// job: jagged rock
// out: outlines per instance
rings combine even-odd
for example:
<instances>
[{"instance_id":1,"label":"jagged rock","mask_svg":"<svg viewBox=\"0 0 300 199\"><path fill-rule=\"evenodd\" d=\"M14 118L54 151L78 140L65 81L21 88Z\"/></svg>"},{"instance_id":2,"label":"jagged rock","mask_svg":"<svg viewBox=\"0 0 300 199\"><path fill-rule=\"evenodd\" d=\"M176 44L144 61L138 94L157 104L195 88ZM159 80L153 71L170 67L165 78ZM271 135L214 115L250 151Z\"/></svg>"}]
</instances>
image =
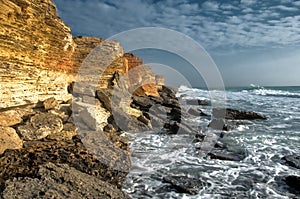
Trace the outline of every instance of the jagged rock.
<instances>
[{"instance_id":1,"label":"jagged rock","mask_svg":"<svg viewBox=\"0 0 300 199\"><path fill-rule=\"evenodd\" d=\"M102 104L104 108L105 108L110 112L112 112L111 103L112 103L111 100L111 94L109 90L101 89L102 90L97 90L96 92L96 96Z\"/></svg>"},{"instance_id":2,"label":"jagged rock","mask_svg":"<svg viewBox=\"0 0 300 199\"><path fill-rule=\"evenodd\" d=\"M163 178L164 182L170 183L179 193L187 193L193 195L197 194L198 193L200 189L204 184L200 179L188 177L186 176L166 176Z\"/></svg>"},{"instance_id":3,"label":"jagged rock","mask_svg":"<svg viewBox=\"0 0 300 199\"><path fill-rule=\"evenodd\" d=\"M22 122L23 121L21 117L17 111L13 110L7 110L9 111L0 112L0 126L4 126L6 127L13 126Z\"/></svg>"},{"instance_id":4,"label":"jagged rock","mask_svg":"<svg viewBox=\"0 0 300 199\"><path fill-rule=\"evenodd\" d=\"M264 120L268 118L267 117L258 113L248 111L244 111L232 109L228 108L224 110L225 109L219 109L215 108L214 110L213 108L212 115L216 118L223 118L233 120L251 120L260 119Z\"/></svg>"},{"instance_id":5,"label":"jagged rock","mask_svg":"<svg viewBox=\"0 0 300 199\"><path fill-rule=\"evenodd\" d=\"M213 129L218 130L229 131L234 129L238 127L238 125L239 125L243 124L241 122L233 121L229 121L219 118L214 118L213 121L212 119L208 125L208 127L212 128ZM221 137L223 137L224 133L221 133Z\"/></svg>"},{"instance_id":6,"label":"jagged rock","mask_svg":"<svg viewBox=\"0 0 300 199\"><path fill-rule=\"evenodd\" d=\"M3 199L20 198L72 198L76 199L87 198L112 198L117 199L130 198L115 186L103 181L98 179L95 177L81 172L65 164L60 164L46 163L48 164L39 166L38 173L36 178L31 178L27 177L23 178L15 178L11 180L6 181L5 189L3 192Z\"/></svg>"},{"instance_id":7,"label":"jagged rock","mask_svg":"<svg viewBox=\"0 0 300 199\"><path fill-rule=\"evenodd\" d=\"M47 110L53 109L57 108L59 104L57 100L53 97L46 99L43 103L44 109Z\"/></svg>"},{"instance_id":8,"label":"jagged rock","mask_svg":"<svg viewBox=\"0 0 300 199\"><path fill-rule=\"evenodd\" d=\"M36 141L29 141L25 143L23 148L19 150L7 150L0 157L0 184L3 184L7 180L16 177L36 177L39 165L43 165L48 162L68 164L70 166L84 173L95 176L100 179L120 187L125 177L129 171L130 165L129 154L121 148L117 148L113 143L106 138L105 134L94 132L82 132L80 136L87 136L83 142L76 136L71 140L61 141L50 140Z\"/></svg>"},{"instance_id":9,"label":"jagged rock","mask_svg":"<svg viewBox=\"0 0 300 199\"><path fill-rule=\"evenodd\" d=\"M79 114L80 121L81 119L88 128L86 129L95 130L97 129L97 124L96 120L95 115L94 115L86 109L82 111Z\"/></svg>"},{"instance_id":10,"label":"jagged rock","mask_svg":"<svg viewBox=\"0 0 300 199\"><path fill-rule=\"evenodd\" d=\"M23 144L22 140L20 138L14 129L10 127L4 127L0 126L0 154L1 154L7 149L18 149L22 148Z\"/></svg>"},{"instance_id":11,"label":"jagged rock","mask_svg":"<svg viewBox=\"0 0 300 199\"><path fill-rule=\"evenodd\" d=\"M209 116L202 111L203 110L197 109L197 110L193 108L191 108L188 110L188 114L199 117L200 116Z\"/></svg>"},{"instance_id":12,"label":"jagged rock","mask_svg":"<svg viewBox=\"0 0 300 199\"><path fill-rule=\"evenodd\" d=\"M55 115L51 113L42 113L40 112L30 118L30 119L25 125L21 125L17 127L17 130L24 140L38 140L46 137L51 134L55 134L59 132L63 129L63 125L62 121L59 116Z\"/></svg>"},{"instance_id":13,"label":"jagged rock","mask_svg":"<svg viewBox=\"0 0 300 199\"><path fill-rule=\"evenodd\" d=\"M175 88L167 87L169 86L162 85L162 87L163 88L159 89L160 96L161 95L163 98L167 96L169 98L176 98L176 92Z\"/></svg>"},{"instance_id":14,"label":"jagged rock","mask_svg":"<svg viewBox=\"0 0 300 199\"><path fill-rule=\"evenodd\" d=\"M187 105L199 106L199 105L203 106L207 106L210 105L210 102L206 100L194 99L187 99L185 100Z\"/></svg>"},{"instance_id":15,"label":"jagged rock","mask_svg":"<svg viewBox=\"0 0 300 199\"><path fill-rule=\"evenodd\" d=\"M285 162L287 165L300 169L300 155L293 154L295 155L291 155L285 156L282 158Z\"/></svg>"}]
</instances>

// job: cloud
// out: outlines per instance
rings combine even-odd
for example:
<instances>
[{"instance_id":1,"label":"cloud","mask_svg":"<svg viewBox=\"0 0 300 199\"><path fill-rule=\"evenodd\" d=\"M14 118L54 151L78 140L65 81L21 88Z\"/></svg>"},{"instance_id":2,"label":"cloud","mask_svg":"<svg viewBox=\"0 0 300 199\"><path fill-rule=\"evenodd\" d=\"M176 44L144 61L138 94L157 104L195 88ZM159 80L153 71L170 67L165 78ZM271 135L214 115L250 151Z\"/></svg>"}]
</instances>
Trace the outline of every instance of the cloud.
<instances>
[{"instance_id":1,"label":"cloud","mask_svg":"<svg viewBox=\"0 0 300 199\"><path fill-rule=\"evenodd\" d=\"M202 8L205 10L209 10L216 11L219 9L219 4L216 2L211 1L207 1L202 4Z\"/></svg>"},{"instance_id":2,"label":"cloud","mask_svg":"<svg viewBox=\"0 0 300 199\"><path fill-rule=\"evenodd\" d=\"M291 45L300 45L299 35L300 29L300 15L298 6L300 1L280 0L285 2L247 0L224 2L220 0L210 1L199 3L189 0L174 1L170 0L163 1L145 0L117 1L119 0L104 1L102 0L90 0L86 1L82 0L53 0L56 2L60 15L72 28L74 34L79 35L87 35L98 36L106 38L123 31L134 28L149 26L160 27L165 27L182 32L193 38L206 48L212 51L219 51L231 49L237 49L274 46Z\"/></svg>"},{"instance_id":3,"label":"cloud","mask_svg":"<svg viewBox=\"0 0 300 199\"><path fill-rule=\"evenodd\" d=\"M293 7L289 7L282 5L277 5L279 6L275 6L272 8L277 9L284 11L297 11L300 9Z\"/></svg>"}]
</instances>

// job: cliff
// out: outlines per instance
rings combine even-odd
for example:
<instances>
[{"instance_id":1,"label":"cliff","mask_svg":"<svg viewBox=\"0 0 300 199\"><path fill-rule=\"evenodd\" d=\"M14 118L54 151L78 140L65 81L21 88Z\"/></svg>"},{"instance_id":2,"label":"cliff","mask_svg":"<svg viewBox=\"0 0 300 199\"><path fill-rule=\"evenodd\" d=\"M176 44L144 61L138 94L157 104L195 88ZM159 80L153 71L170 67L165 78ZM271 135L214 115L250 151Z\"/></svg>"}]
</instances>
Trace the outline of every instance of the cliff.
<instances>
[{"instance_id":1,"label":"cliff","mask_svg":"<svg viewBox=\"0 0 300 199\"><path fill-rule=\"evenodd\" d=\"M30 198L37 195L42 198L53 197L60 197L83 198L89 196L100 198L106 197L113 198L128 198L120 189L130 168L129 149L127 142L120 136L123 132L121 128L116 126L109 107L112 93L114 89L125 89L133 95L159 97L163 82L163 78L154 74L149 66L140 67L143 63L141 59L132 54L124 53L120 43L99 38L87 37L73 37L68 26L58 16L55 5L51 0L0 0L0 21L0 198L10 198L14 195L25 198ZM130 107L134 99L128 98L126 104L122 105L123 115L130 119L132 115L140 125L149 126L149 120L144 117L139 109ZM89 92L83 92L84 96L77 97L73 91L74 81L84 83L93 83L96 90ZM91 56L99 44L105 53L103 57ZM123 76L129 77L129 81L122 81ZM107 60L112 60L108 66L104 64ZM98 61L105 58L104 62ZM78 122L74 118L79 117Z\"/></svg>"},{"instance_id":2,"label":"cliff","mask_svg":"<svg viewBox=\"0 0 300 199\"><path fill-rule=\"evenodd\" d=\"M69 27L61 20L57 14L55 4L50 0L1 0L0 21L0 96L1 100L0 104L0 108L15 106L38 102L53 96L57 99L64 100L70 98L67 88L70 82L74 81L78 71L83 61L91 51L104 40L100 38L84 37L72 37ZM107 81L112 79L114 73L117 69L123 74L142 63L140 59L131 54L124 54L122 48L119 43L115 41L111 41L109 46L105 46L111 54L107 56L117 59L107 70L103 75L100 83L100 87L107 87ZM156 91L153 95L157 95ZM153 94L153 91L148 93Z\"/></svg>"}]
</instances>

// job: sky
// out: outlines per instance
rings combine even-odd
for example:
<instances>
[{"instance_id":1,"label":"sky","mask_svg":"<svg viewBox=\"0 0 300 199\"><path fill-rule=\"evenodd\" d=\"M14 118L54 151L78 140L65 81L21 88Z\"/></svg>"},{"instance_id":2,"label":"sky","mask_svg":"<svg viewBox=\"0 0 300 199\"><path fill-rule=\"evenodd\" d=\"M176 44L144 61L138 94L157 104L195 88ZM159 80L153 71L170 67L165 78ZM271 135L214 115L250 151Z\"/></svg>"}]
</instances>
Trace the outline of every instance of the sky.
<instances>
[{"instance_id":1,"label":"sky","mask_svg":"<svg viewBox=\"0 0 300 199\"><path fill-rule=\"evenodd\" d=\"M106 0L55 0L60 17L72 28L73 35L83 35L108 38L114 35L134 28L151 27L161 27L178 31L190 37L200 44L209 54L219 70L226 86L248 86L252 84L264 86L300 86L300 0L177 0ZM179 75L202 84L201 78L193 77L189 64L169 53L150 51L134 53L143 58L146 63L160 63L169 65L169 70L158 64L157 67L153 66L155 71L162 73L175 84L185 84L181 81ZM184 68L185 73L176 71L176 66Z\"/></svg>"}]
</instances>

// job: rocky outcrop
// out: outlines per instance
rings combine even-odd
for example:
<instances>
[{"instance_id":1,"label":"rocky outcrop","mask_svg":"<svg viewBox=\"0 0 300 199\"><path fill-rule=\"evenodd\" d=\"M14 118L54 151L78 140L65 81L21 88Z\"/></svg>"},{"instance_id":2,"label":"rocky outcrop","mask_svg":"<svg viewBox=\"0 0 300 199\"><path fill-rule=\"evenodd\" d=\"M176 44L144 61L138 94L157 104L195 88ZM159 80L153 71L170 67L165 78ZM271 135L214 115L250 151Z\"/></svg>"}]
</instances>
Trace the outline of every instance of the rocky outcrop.
<instances>
[{"instance_id":1,"label":"rocky outcrop","mask_svg":"<svg viewBox=\"0 0 300 199\"><path fill-rule=\"evenodd\" d=\"M215 108L214 110L213 108L212 115L216 118L223 118L231 120L254 120L259 119L266 120L267 118L267 117L261 114L249 111L244 111L232 109L231 108L221 109Z\"/></svg>"},{"instance_id":2,"label":"rocky outcrop","mask_svg":"<svg viewBox=\"0 0 300 199\"><path fill-rule=\"evenodd\" d=\"M28 197L32 194L36 194L37 189L44 193L40 195L53 193L60 195L62 190L69 190L70 192L68 196L85 196L88 192L88 187L93 186L93 197L99 194L107 197L110 196L114 198L124 198L125 196L117 187L120 189L130 167L129 151L128 144L114 131L110 133L106 133L100 130L89 130L89 129L78 131L77 126L84 125L79 123L75 124L72 118L71 102L65 102L61 103L55 102L56 106L46 110L44 106L35 106L21 107L14 110L22 115L22 121L12 127L0 127L0 136L1 140L0 155L0 187L4 197L9 198L13 194L19 194L21 190L27 192L20 194ZM75 189L74 184L77 180L76 175L84 177L87 181L82 182L83 187L82 192ZM54 174L46 173L40 174L41 168L51 168L59 173ZM107 187L115 192L116 195L111 195L112 192L101 191L101 193L94 193L97 190L106 190ZM61 179L66 179L66 175L70 176L70 180L58 180ZM42 179L46 179L51 180L46 184ZM57 165L45 166L49 162ZM69 166L60 166L56 164L66 164ZM34 185L37 185L36 189L30 190ZM49 101L53 102L53 98L45 101ZM98 182L99 184L95 184L92 182Z\"/></svg>"},{"instance_id":3,"label":"rocky outcrop","mask_svg":"<svg viewBox=\"0 0 300 199\"><path fill-rule=\"evenodd\" d=\"M37 178L32 178L28 177L22 178L15 178L6 182L6 188L3 193L3 199L9 199L17 197L20 198L72 198L76 199L87 198L113 198L111 199L130 198L116 187L91 175L88 175L73 168L68 166L67 164L59 164L47 163L47 164L39 166L37 173Z\"/></svg>"},{"instance_id":4,"label":"rocky outcrop","mask_svg":"<svg viewBox=\"0 0 300 199\"><path fill-rule=\"evenodd\" d=\"M284 160L287 165L294 167L298 169L300 169L300 155L295 154L293 155L288 155L283 157L282 160Z\"/></svg>"}]
</instances>

